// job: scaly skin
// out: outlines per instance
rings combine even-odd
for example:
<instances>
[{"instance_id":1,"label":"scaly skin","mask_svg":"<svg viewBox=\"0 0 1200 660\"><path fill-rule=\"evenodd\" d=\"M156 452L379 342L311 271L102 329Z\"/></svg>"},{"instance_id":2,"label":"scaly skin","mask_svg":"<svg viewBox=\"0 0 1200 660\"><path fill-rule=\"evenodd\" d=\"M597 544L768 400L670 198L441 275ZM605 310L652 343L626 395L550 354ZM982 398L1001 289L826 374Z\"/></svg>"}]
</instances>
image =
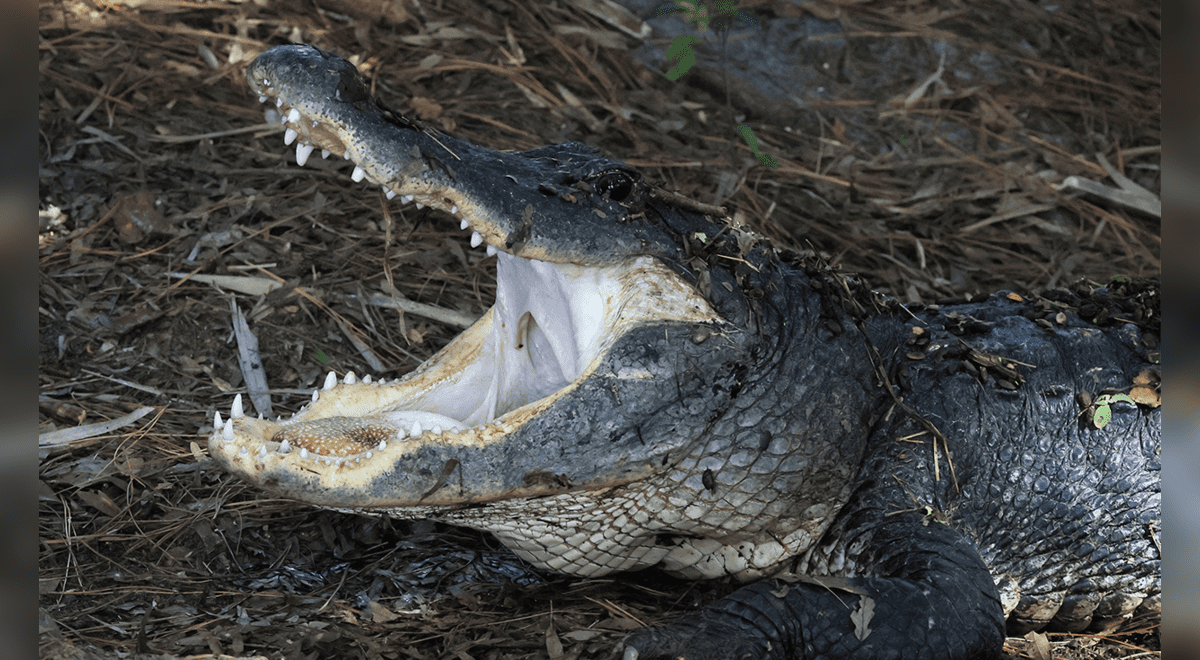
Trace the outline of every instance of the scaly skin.
<instances>
[{"instance_id":1,"label":"scaly skin","mask_svg":"<svg viewBox=\"0 0 1200 660\"><path fill-rule=\"evenodd\" d=\"M1082 288L1030 300L1011 294L937 307L905 307L729 224L717 209L682 200L647 183L636 170L577 143L502 154L454 139L383 108L371 98L351 64L314 48L287 45L260 55L246 72L254 91L278 102L295 139L354 159L357 173L395 195L452 213L499 257L498 304L486 318L401 382L331 381L292 422L252 421L236 403L231 420L218 419L209 449L220 465L269 490L324 507L406 517L428 517L491 531L518 554L545 568L585 576L654 566L692 578L732 575L755 582L685 619L629 636L625 658L969 658L996 655L1005 634L1049 626L1071 630L1111 628L1138 610L1158 612L1160 588L1159 409L1143 396L1139 406L1111 395L1156 390L1157 369L1141 335L1156 334L1157 288L1153 283L1131 283L1123 293ZM571 301L599 290L594 302L550 305L558 286ZM585 336L602 338L577 355L561 347ZM430 431L430 420L464 427ZM1112 415L1106 423L1094 414L1103 405ZM1080 403L1081 393L1110 398Z\"/></svg>"}]
</instances>

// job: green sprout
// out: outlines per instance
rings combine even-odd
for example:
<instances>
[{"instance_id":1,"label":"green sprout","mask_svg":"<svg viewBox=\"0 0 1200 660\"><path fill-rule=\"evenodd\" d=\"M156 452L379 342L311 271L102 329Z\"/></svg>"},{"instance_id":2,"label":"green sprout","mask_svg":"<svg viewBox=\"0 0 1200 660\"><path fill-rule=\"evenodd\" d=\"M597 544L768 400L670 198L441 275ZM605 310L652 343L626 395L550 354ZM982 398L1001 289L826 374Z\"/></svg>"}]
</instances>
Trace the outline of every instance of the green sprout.
<instances>
[{"instance_id":1,"label":"green sprout","mask_svg":"<svg viewBox=\"0 0 1200 660\"><path fill-rule=\"evenodd\" d=\"M1097 429L1104 429L1111 421L1112 415L1111 408L1111 404L1118 402L1124 402L1132 405L1136 405L1132 398L1126 394L1116 393L1118 394L1103 394L1098 397L1085 412L1091 410L1091 423Z\"/></svg>"}]
</instances>

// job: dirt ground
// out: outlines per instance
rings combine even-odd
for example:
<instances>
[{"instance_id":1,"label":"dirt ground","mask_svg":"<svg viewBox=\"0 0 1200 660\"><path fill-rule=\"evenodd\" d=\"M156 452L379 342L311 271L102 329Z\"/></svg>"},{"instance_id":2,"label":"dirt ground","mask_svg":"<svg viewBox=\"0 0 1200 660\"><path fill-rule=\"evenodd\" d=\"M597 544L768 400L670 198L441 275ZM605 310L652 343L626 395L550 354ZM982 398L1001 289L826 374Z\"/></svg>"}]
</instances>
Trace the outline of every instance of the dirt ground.
<instances>
[{"instance_id":1,"label":"dirt ground","mask_svg":"<svg viewBox=\"0 0 1200 660\"><path fill-rule=\"evenodd\" d=\"M40 408L43 433L130 417L123 425L73 438L46 435L40 453L40 653L45 658L162 657L374 658L608 658L625 631L698 606L732 588L726 583L684 583L653 573L582 581L529 571L486 536L430 524L360 518L267 499L211 466L204 447L212 419L244 386L232 333L234 308L244 315L260 346L276 415L297 409L328 371L394 376L408 372L462 330L455 322L365 303L371 297L421 302L469 319L486 311L494 295L494 261L472 253L453 218L392 200L349 179L349 163L313 159L302 169L243 81L245 63L270 46L297 40L356 58L385 102L447 132L493 148L525 149L570 139L594 144L682 194L725 209L782 245L815 252L899 299L931 302L1001 288L1034 291L1085 279L1104 284L1116 276L1157 276L1159 261L1160 23L1157 8L1130 1L984 3L993 14L948 0L893 3L747 1L724 49L715 32L706 32L696 67L675 82L651 62L687 24L654 17L655 34L642 41L589 12L587 0L414 0L62 2L40 4ZM1018 638L1006 646L1012 657L1105 658L1158 656L1157 623L1120 636L1049 635L1051 657ZM760 31L825 79L818 87L763 89L739 45ZM822 26L839 23L845 34L791 41L773 25ZM745 122L779 168L764 167L733 126Z\"/></svg>"}]
</instances>

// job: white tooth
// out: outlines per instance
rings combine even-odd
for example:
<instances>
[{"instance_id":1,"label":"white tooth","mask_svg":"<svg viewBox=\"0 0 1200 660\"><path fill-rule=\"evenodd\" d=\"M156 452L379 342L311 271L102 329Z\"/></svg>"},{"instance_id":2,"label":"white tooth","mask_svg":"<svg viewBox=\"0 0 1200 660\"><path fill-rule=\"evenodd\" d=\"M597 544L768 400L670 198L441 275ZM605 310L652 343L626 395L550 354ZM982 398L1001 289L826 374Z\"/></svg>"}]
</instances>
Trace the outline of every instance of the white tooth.
<instances>
[{"instance_id":1,"label":"white tooth","mask_svg":"<svg viewBox=\"0 0 1200 660\"><path fill-rule=\"evenodd\" d=\"M403 195L400 199L403 204L405 204L409 203L413 201L414 197L413 195Z\"/></svg>"},{"instance_id":2,"label":"white tooth","mask_svg":"<svg viewBox=\"0 0 1200 660\"><path fill-rule=\"evenodd\" d=\"M265 445L263 445L258 452L257 455L258 458L265 458L267 454L267 450Z\"/></svg>"},{"instance_id":3,"label":"white tooth","mask_svg":"<svg viewBox=\"0 0 1200 660\"><path fill-rule=\"evenodd\" d=\"M248 455L248 449L244 446L238 451L238 456L241 457Z\"/></svg>"},{"instance_id":4,"label":"white tooth","mask_svg":"<svg viewBox=\"0 0 1200 660\"><path fill-rule=\"evenodd\" d=\"M369 374L368 374L363 376L361 380L362 383L366 384L370 384L373 380L371 375Z\"/></svg>"},{"instance_id":5,"label":"white tooth","mask_svg":"<svg viewBox=\"0 0 1200 660\"><path fill-rule=\"evenodd\" d=\"M309 452L308 452L307 448L302 447L300 450L299 454L301 459L307 459L308 457Z\"/></svg>"},{"instance_id":6,"label":"white tooth","mask_svg":"<svg viewBox=\"0 0 1200 660\"><path fill-rule=\"evenodd\" d=\"M423 203L417 202L416 201L415 205L418 210L423 209L424 207Z\"/></svg>"},{"instance_id":7,"label":"white tooth","mask_svg":"<svg viewBox=\"0 0 1200 660\"><path fill-rule=\"evenodd\" d=\"M300 112L294 107L289 110L287 117L289 122L296 124L299 124L301 117Z\"/></svg>"},{"instance_id":8,"label":"white tooth","mask_svg":"<svg viewBox=\"0 0 1200 660\"><path fill-rule=\"evenodd\" d=\"M395 434L397 440L403 440L408 435L408 431L402 428L400 428Z\"/></svg>"},{"instance_id":9,"label":"white tooth","mask_svg":"<svg viewBox=\"0 0 1200 660\"><path fill-rule=\"evenodd\" d=\"M411 429L411 434L414 438L418 437L422 434L422 430L421 426L419 422L414 422L414 423Z\"/></svg>"},{"instance_id":10,"label":"white tooth","mask_svg":"<svg viewBox=\"0 0 1200 660\"><path fill-rule=\"evenodd\" d=\"M365 454L364 458L369 459L370 459L373 455L371 451L366 451ZM356 457L355 462L358 463L358 459Z\"/></svg>"},{"instance_id":11,"label":"white tooth","mask_svg":"<svg viewBox=\"0 0 1200 660\"><path fill-rule=\"evenodd\" d=\"M219 411L215 411L214 420L214 429L220 429L223 425L222 419Z\"/></svg>"},{"instance_id":12,"label":"white tooth","mask_svg":"<svg viewBox=\"0 0 1200 660\"><path fill-rule=\"evenodd\" d=\"M496 247L490 244L486 245L486 255L490 257L496 255L498 251Z\"/></svg>"},{"instance_id":13,"label":"white tooth","mask_svg":"<svg viewBox=\"0 0 1200 660\"><path fill-rule=\"evenodd\" d=\"M260 103L264 103L268 100L268 96L264 95L259 95L258 99Z\"/></svg>"},{"instance_id":14,"label":"white tooth","mask_svg":"<svg viewBox=\"0 0 1200 660\"><path fill-rule=\"evenodd\" d=\"M473 232L470 240L470 244L472 248L478 247L483 241L482 236L477 232Z\"/></svg>"},{"instance_id":15,"label":"white tooth","mask_svg":"<svg viewBox=\"0 0 1200 660\"><path fill-rule=\"evenodd\" d=\"M341 158L349 160L350 158L348 150L347 150L342 154Z\"/></svg>"},{"instance_id":16,"label":"white tooth","mask_svg":"<svg viewBox=\"0 0 1200 660\"><path fill-rule=\"evenodd\" d=\"M238 393L233 401L231 408L231 418L239 418L244 416L244 410L240 393Z\"/></svg>"},{"instance_id":17,"label":"white tooth","mask_svg":"<svg viewBox=\"0 0 1200 660\"><path fill-rule=\"evenodd\" d=\"M315 128L319 126L319 122L316 120L312 120L312 127Z\"/></svg>"},{"instance_id":18,"label":"white tooth","mask_svg":"<svg viewBox=\"0 0 1200 660\"><path fill-rule=\"evenodd\" d=\"M453 215L457 215L459 211L458 207L457 206L452 204L450 209L450 213Z\"/></svg>"},{"instance_id":19,"label":"white tooth","mask_svg":"<svg viewBox=\"0 0 1200 660\"><path fill-rule=\"evenodd\" d=\"M319 398L319 391L317 390L313 390L311 399L314 404Z\"/></svg>"},{"instance_id":20,"label":"white tooth","mask_svg":"<svg viewBox=\"0 0 1200 660\"><path fill-rule=\"evenodd\" d=\"M386 199L390 200L396 197L396 193L391 189L384 187L384 191Z\"/></svg>"},{"instance_id":21,"label":"white tooth","mask_svg":"<svg viewBox=\"0 0 1200 660\"><path fill-rule=\"evenodd\" d=\"M332 371L330 371L327 376L324 383L323 389L327 391L332 389L333 387L337 385L338 381L336 374Z\"/></svg>"},{"instance_id":22,"label":"white tooth","mask_svg":"<svg viewBox=\"0 0 1200 660\"><path fill-rule=\"evenodd\" d=\"M349 385L357 383L357 379L353 371L349 371L346 375L343 381L345 384Z\"/></svg>"},{"instance_id":23,"label":"white tooth","mask_svg":"<svg viewBox=\"0 0 1200 660\"><path fill-rule=\"evenodd\" d=\"M386 440L381 440L381 441L377 447L377 450L381 452L385 450L386 450L387 445Z\"/></svg>"},{"instance_id":24,"label":"white tooth","mask_svg":"<svg viewBox=\"0 0 1200 660\"><path fill-rule=\"evenodd\" d=\"M298 133L293 129L289 127L285 130L284 141L286 146L291 144L297 139Z\"/></svg>"},{"instance_id":25,"label":"white tooth","mask_svg":"<svg viewBox=\"0 0 1200 660\"><path fill-rule=\"evenodd\" d=\"M321 154L322 159L326 159L329 157L330 153L327 149L322 149Z\"/></svg>"},{"instance_id":26,"label":"white tooth","mask_svg":"<svg viewBox=\"0 0 1200 660\"><path fill-rule=\"evenodd\" d=\"M286 438L280 444L278 448L278 452L282 454L287 454L290 450L290 444Z\"/></svg>"},{"instance_id":27,"label":"white tooth","mask_svg":"<svg viewBox=\"0 0 1200 660\"><path fill-rule=\"evenodd\" d=\"M364 179L365 175L365 171L361 167L356 165L352 173L351 177L354 182L360 182Z\"/></svg>"},{"instance_id":28,"label":"white tooth","mask_svg":"<svg viewBox=\"0 0 1200 660\"><path fill-rule=\"evenodd\" d=\"M441 435L442 431L441 427L439 426L434 426L431 430L431 432L435 435Z\"/></svg>"},{"instance_id":29,"label":"white tooth","mask_svg":"<svg viewBox=\"0 0 1200 660\"><path fill-rule=\"evenodd\" d=\"M469 223L466 219L462 219L460 223L460 228L461 230L465 230L469 228Z\"/></svg>"},{"instance_id":30,"label":"white tooth","mask_svg":"<svg viewBox=\"0 0 1200 660\"><path fill-rule=\"evenodd\" d=\"M282 99L277 97L275 100L275 103L277 107L278 108L282 106Z\"/></svg>"},{"instance_id":31,"label":"white tooth","mask_svg":"<svg viewBox=\"0 0 1200 660\"><path fill-rule=\"evenodd\" d=\"M296 152L296 160L298 165L303 166L306 162L308 158L314 150L314 146L297 143Z\"/></svg>"},{"instance_id":32,"label":"white tooth","mask_svg":"<svg viewBox=\"0 0 1200 660\"><path fill-rule=\"evenodd\" d=\"M232 420L227 420L222 428L222 436L224 440L230 441L234 440L234 433Z\"/></svg>"}]
</instances>

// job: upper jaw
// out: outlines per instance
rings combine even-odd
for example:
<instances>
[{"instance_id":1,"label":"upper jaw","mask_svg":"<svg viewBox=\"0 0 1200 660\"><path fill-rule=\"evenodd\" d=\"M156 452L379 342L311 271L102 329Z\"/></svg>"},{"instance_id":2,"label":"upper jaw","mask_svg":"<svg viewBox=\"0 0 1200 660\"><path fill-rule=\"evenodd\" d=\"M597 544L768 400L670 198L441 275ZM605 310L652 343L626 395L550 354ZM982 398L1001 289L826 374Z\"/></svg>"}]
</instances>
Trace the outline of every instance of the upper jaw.
<instances>
[{"instance_id":1,"label":"upper jaw","mask_svg":"<svg viewBox=\"0 0 1200 660\"><path fill-rule=\"evenodd\" d=\"M285 143L296 145L297 162L304 163L315 153L340 155L356 163L352 178L380 185L387 196L437 208L456 216L473 231L472 245L487 243L490 253L499 250L542 261L588 265L609 264L645 253L675 259L680 248L647 223L629 221L640 212L638 196L622 187L619 201L609 182L614 172L627 174L633 188L639 185L640 175L626 164L600 156L593 148L578 144L556 145L519 153L493 151L446 135L383 107L372 97L355 67L341 58L309 46L279 46L259 55L246 70L247 81L262 102L274 102L286 127Z\"/></svg>"}]
</instances>

